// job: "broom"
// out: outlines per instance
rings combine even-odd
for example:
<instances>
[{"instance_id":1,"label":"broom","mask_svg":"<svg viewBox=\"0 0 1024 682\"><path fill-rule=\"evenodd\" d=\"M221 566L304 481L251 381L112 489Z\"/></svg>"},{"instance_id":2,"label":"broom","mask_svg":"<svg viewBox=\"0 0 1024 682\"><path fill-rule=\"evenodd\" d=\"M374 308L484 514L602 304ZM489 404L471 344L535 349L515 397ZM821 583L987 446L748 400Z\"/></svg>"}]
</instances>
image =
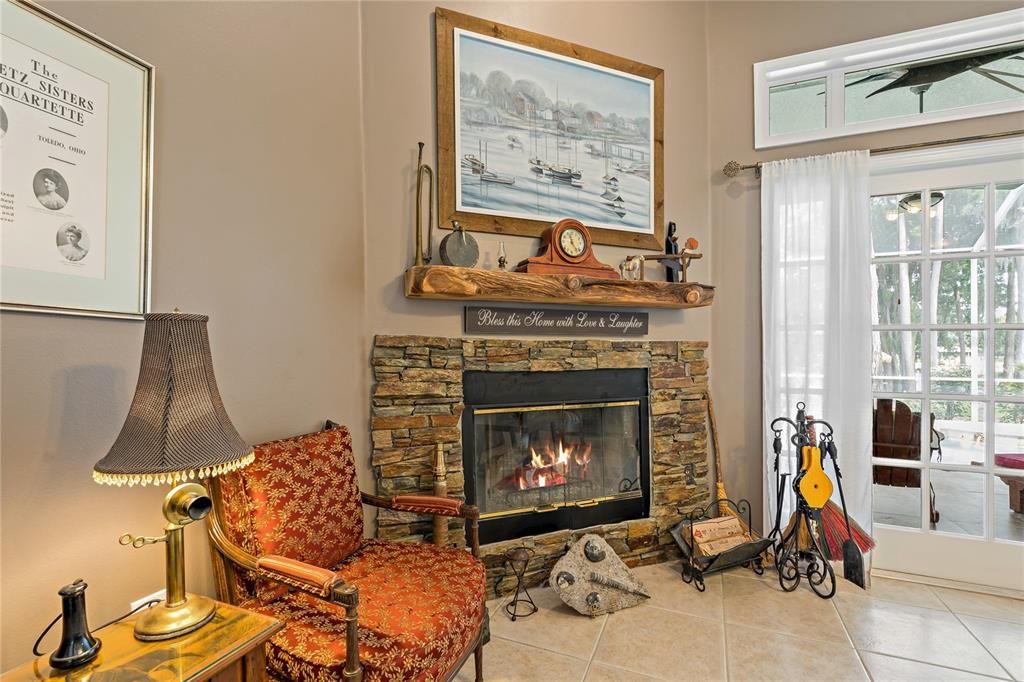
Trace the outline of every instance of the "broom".
<instances>
[{"instance_id":1,"label":"broom","mask_svg":"<svg viewBox=\"0 0 1024 682\"><path fill-rule=\"evenodd\" d=\"M875 540L859 526L854 519L850 519L851 534L847 534L844 515L841 508L830 500L822 510L822 516L824 535L827 542L832 556L842 556L842 544L851 537L862 553L870 552L876 545Z\"/></svg>"},{"instance_id":2,"label":"broom","mask_svg":"<svg viewBox=\"0 0 1024 682\"><path fill-rule=\"evenodd\" d=\"M855 520L849 520L850 531L848 534L846 522L848 517L840 506L836 504L830 499L822 509L821 514L822 537L827 544L827 549L831 557L838 557L843 556L843 543L852 538L862 553L872 550L876 545L874 539L859 526ZM841 476L834 453L835 446L834 442L830 441L831 445L826 447L826 452L831 456L837 476L837 482L841 489ZM816 440L815 430L812 425L809 429L809 436L812 443ZM808 415L807 420L814 420L813 416Z\"/></svg>"},{"instance_id":3,"label":"broom","mask_svg":"<svg viewBox=\"0 0 1024 682\"><path fill-rule=\"evenodd\" d=\"M728 502L728 497L724 483L716 419L714 414L713 403L710 393L705 394L715 460L716 490L716 498L718 502L718 516L733 515L738 519L743 530L749 537L753 537L751 530L746 522Z\"/></svg>"}]
</instances>

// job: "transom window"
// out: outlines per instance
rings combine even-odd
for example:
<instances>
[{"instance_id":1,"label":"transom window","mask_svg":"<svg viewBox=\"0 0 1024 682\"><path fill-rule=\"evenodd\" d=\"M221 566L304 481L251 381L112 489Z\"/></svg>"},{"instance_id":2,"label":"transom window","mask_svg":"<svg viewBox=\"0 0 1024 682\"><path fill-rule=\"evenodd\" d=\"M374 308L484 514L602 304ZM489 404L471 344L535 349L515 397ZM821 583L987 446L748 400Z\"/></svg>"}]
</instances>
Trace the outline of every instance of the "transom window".
<instances>
[{"instance_id":1,"label":"transom window","mask_svg":"<svg viewBox=\"0 0 1024 682\"><path fill-rule=\"evenodd\" d=\"M1024 110L1024 8L755 64L755 147L759 149L861 133Z\"/></svg>"}]
</instances>

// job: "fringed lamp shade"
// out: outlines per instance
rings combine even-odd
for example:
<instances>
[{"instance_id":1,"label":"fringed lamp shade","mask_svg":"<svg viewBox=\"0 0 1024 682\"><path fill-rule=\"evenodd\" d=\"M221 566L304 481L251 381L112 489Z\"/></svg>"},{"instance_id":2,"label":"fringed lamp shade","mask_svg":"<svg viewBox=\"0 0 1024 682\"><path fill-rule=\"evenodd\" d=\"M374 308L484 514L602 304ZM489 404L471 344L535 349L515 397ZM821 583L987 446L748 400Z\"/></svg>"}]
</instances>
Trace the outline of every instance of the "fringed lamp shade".
<instances>
[{"instance_id":1,"label":"fringed lamp shade","mask_svg":"<svg viewBox=\"0 0 1024 682\"><path fill-rule=\"evenodd\" d=\"M140 371L135 396L122 430L107 455L94 466L93 477L97 482L116 485L172 484L197 478L208 478L245 466L254 460L253 448L243 441L232 424L223 406L214 375L207 328L208 316L174 312L147 314Z\"/></svg>"}]
</instances>

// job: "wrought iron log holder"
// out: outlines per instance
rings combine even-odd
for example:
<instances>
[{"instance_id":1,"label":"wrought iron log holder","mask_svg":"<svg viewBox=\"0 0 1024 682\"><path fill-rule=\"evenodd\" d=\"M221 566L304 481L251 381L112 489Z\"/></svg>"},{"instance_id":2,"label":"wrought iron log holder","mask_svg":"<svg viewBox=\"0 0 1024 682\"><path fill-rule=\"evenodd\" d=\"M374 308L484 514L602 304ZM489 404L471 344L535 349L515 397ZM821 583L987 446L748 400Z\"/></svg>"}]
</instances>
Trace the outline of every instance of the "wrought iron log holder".
<instances>
[{"instance_id":1,"label":"wrought iron log holder","mask_svg":"<svg viewBox=\"0 0 1024 682\"><path fill-rule=\"evenodd\" d=\"M524 547L518 547L504 553L505 565L511 569L516 578L516 587L513 599L505 605L504 609L513 622L520 618L527 617L536 613L538 609L527 589L523 583L528 564L535 554L534 550Z\"/></svg>"},{"instance_id":2,"label":"wrought iron log holder","mask_svg":"<svg viewBox=\"0 0 1024 682\"><path fill-rule=\"evenodd\" d=\"M787 592L795 590L801 581L801 566L811 588L818 596L826 599L832 597L836 590L836 578L827 553L820 514L820 510L812 509L804 499L799 490L799 476L795 477L792 484L797 502L794 521L785 531L781 527L781 511L785 484L788 474L780 472L779 461L783 451L782 434L786 424L794 430L789 439L798 456L804 446L814 446L814 427L819 426L823 428L818 445L823 449L833 436L833 427L825 420L807 418L805 402L798 402L795 420L780 416L771 422L770 427L773 432L774 468L778 493L775 525L767 538L772 540L780 587ZM805 530L810 539L809 547L800 548L801 530Z\"/></svg>"},{"instance_id":3,"label":"wrought iron log holder","mask_svg":"<svg viewBox=\"0 0 1024 682\"><path fill-rule=\"evenodd\" d=\"M669 532L683 553L681 576L684 582L693 584L696 589L701 592L705 591L704 575L736 566L750 567L757 575L762 575L764 571L765 552L773 542L770 538L756 538L718 554L702 557L697 551L693 533L693 524L705 520L713 518L712 510L720 510L723 502L736 511L735 515L745 520L747 528L751 528L751 508L748 500L742 499L735 501L728 499L721 499L712 502L702 509L695 510Z\"/></svg>"}]
</instances>

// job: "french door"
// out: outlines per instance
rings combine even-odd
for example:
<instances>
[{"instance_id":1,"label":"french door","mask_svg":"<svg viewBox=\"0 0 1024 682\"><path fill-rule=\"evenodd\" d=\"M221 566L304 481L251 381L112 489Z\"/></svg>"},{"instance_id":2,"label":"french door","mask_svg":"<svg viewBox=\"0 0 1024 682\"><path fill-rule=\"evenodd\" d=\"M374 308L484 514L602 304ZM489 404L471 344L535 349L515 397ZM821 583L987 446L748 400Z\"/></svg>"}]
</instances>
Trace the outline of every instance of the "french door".
<instances>
[{"instance_id":1,"label":"french door","mask_svg":"<svg viewBox=\"0 0 1024 682\"><path fill-rule=\"evenodd\" d=\"M1024 158L1019 140L875 157L872 162L872 379L876 419L874 444L873 525L878 544L873 563L875 568L1024 590Z\"/></svg>"}]
</instances>

